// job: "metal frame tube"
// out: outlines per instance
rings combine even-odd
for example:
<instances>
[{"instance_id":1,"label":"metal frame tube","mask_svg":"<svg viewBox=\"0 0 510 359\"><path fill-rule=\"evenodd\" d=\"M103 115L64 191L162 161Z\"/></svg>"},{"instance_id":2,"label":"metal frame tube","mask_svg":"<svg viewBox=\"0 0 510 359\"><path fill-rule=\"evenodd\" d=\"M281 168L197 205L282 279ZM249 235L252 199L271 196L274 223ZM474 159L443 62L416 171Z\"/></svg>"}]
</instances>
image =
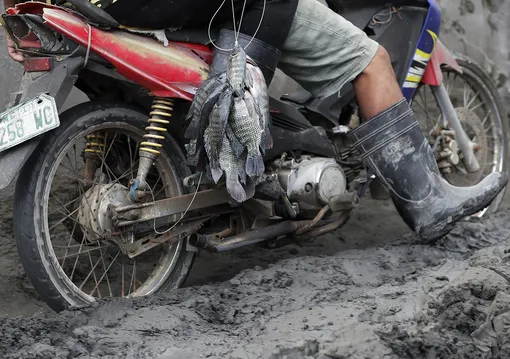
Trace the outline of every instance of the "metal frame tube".
<instances>
[{"instance_id":1,"label":"metal frame tube","mask_svg":"<svg viewBox=\"0 0 510 359\"><path fill-rule=\"evenodd\" d=\"M156 201L142 204L137 204L114 208L112 212L114 212L119 220L116 227L123 227L155 219L184 213L186 210L191 211L220 205L228 203L229 198L226 192L218 190L205 190L194 194L190 194Z\"/></svg>"},{"instance_id":2,"label":"metal frame tube","mask_svg":"<svg viewBox=\"0 0 510 359\"><path fill-rule=\"evenodd\" d=\"M451 129L455 131L455 137L464 156L463 161L467 171L471 173L479 170L480 166L474 153L473 144L465 132L454 108L444 84L439 85L441 86L431 86L431 89L438 104L443 117L448 123Z\"/></svg>"}]
</instances>

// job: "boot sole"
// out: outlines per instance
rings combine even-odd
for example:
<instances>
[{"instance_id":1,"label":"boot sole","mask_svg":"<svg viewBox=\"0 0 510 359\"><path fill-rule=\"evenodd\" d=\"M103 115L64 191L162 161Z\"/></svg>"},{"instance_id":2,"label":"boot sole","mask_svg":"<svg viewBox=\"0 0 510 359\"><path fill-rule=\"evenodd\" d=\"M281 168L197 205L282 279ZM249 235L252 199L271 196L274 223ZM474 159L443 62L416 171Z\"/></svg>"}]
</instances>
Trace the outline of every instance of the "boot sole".
<instances>
[{"instance_id":1,"label":"boot sole","mask_svg":"<svg viewBox=\"0 0 510 359\"><path fill-rule=\"evenodd\" d=\"M470 201L465 202L457 214L442 222L422 227L418 232L420 239L425 242L431 242L442 238L454 229L457 222L482 210L490 206L492 203L507 184L508 180L508 176L504 176L500 185L486 194L481 202L479 197L468 200Z\"/></svg>"}]
</instances>

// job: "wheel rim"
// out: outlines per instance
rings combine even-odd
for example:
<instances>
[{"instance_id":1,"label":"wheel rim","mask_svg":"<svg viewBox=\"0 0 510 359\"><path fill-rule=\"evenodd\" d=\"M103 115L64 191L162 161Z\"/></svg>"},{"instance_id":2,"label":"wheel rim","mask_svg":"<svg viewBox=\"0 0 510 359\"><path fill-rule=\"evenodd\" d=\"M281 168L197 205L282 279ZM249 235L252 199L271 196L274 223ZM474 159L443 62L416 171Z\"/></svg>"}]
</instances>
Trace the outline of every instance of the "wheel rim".
<instances>
[{"instance_id":1,"label":"wheel rim","mask_svg":"<svg viewBox=\"0 0 510 359\"><path fill-rule=\"evenodd\" d=\"M468 68L462 67L464 73L460 74L449 68L443 68L444 84L454 107L469 138L479 146L475 153L481 169L474 173L466 173L461 157L458 165L450 167L451 173L443 173L444 178L454 186L471 186L478 183L489 174L495 172L502 172L504 167L504 147L503 120L496 101L490 91L481 78ZM412 106L422 130L435 150L436 159L445 144L443 140L443 147L437 142L437 138L431 134L432 129L437 127L443 120L441 113L431 91L430 87L421 85L418 89L413 100ZM480 217L484 215L488 209L478 212L475 216ZM443 165L445 161L438 160L439 166Z\"/></svg>"},{"instance_id":2,"label":"wheel rim","mask_svg":"<svg viewBox=\"0 0 510 359\"><path fill-rule=\"evenodd\" d=\"M100 157L101 164L97 170L92 187L97 185L102 172L107 184L127 187L137 170L138 156L138 147L144 131L125 123L110 123L94 126L75 135L59 153L50 170L44 186L43 211L43 238L51 264L61 281L57 285L64 285L60 293L72 291L88 304L97 298L131 296L143 296L152 294L162 287L175 268L182 248L182 241L172 245L163 244L131 260L121 252L118 248L99 233L95 233L100 239L93 243L84 235L84 230L91 230L78 219L78 213L83 212L81 205L87 191L84 185L84 161L80 156L85 146L85 136L95 133L104 133L104 152ZM155 199L183 195L183 190L179 183L179 176L170 158L163 152L155 164L151 176L148 181ZM141 225L135 230L139 236L151 231L149 225ZM72 198L65 200L66 193L70 193ZM112 161L117 153L119 152L118 161ZM154 222L150 226L158 226L162 223Z\"/></svg>"}]
</instances>

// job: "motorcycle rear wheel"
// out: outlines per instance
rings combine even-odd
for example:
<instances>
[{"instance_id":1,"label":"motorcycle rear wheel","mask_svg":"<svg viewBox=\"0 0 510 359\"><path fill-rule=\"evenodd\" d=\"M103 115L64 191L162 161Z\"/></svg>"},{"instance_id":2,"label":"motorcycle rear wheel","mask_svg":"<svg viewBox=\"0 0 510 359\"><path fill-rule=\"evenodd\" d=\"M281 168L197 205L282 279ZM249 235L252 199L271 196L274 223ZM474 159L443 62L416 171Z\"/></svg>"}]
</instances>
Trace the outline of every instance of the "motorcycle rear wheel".
<instances>
[{"instance_id":1,"label":"motorcycle rear wheel","mask_svg":"<svg viewBox=\"0 0 510 359\"><path fill-rule=\"evenodd\" d=\"M21 171L16 188L14 202L14 233L21 262L29 279L37 292L48 305L57 312L67 308L84 306L104 297L131 297L151 295L169 288L176 288L182 285L191 269L195 254L186 250L185 239L173 245L163 244L131 260L106 238L93 239L96 232L78 217L100 208L87 204L91 197L89 190L100 184L96 182L88 189L82 178L84 162L80 156L86 146L83 142L88 135L102 133L104 141L101 167L96 170L96 178L102 178L101 188L109 189L116 185L122 197L130 179L136 174L139 142L146 126L147 115L124 104L97 101L81 104L61 114L61 126L47 134ZM185 194L181 179L190 174L182 150L171 137L167 135L159 158L155 164L152 180L153 194L159 199L158 189L163 197L171 197ZM152 223L143 231L151 233ZM88 222L100 220L98 216Z\"/></svg>"},{"instance_id":2,"label":"motorcycle rear wheel","mask_svg":"<svg viewBox=\"0 0 510 359\"><path fill-rule=\"evenodd\" d=\"M496 171L509 174L510 169L508 158L510 151L510 131L506 111L495 85L485 70L473 60L463 54L455 54L456 60L464 73L460 74L450 67L442 67L444 84L456 109L464 129L471 140L481 146L475 153L480 165L480 170L474 173L466 173L461 159L458 165L450 167L451 173L444 173L443 176L452 184L456 186L471 186L476 184L489 174ZM440 110L430 88L425 85L420 85L413 99L412 106L421 128L432 146L436 139L429 133L434 126L442 120ZM487 214L497 212L504 197L506 187L489 207L473 216L481 217ZM436 155L441 149L441 144L436 149Z\"/></svg>"}]
</instances>

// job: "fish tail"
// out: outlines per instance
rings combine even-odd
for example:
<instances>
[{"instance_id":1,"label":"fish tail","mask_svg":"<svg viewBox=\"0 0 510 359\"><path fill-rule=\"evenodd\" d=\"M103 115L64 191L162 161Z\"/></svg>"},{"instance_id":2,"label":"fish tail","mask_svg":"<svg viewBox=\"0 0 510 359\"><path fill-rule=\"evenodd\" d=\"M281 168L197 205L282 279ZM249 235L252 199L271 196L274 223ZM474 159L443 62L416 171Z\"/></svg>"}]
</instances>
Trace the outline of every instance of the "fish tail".
<instances>
[{"instance_id":1,"label":"fish tail","mask_svg":"<svg viewBox=\"0 0 510 359\"><path fill-rule=\"evenodd\" d=\"M223 171L219 168L215 167L212 167L210 164L210 169L212 178L216 184L220 180L223 175Z\"/></svg>"},{"instance_id":2,"label":"fish tail","mask_svg":"<svg viewBox=\"0 0 510 359\"><path fill-rule=\"evenodd\" d=\"M251 198L254 196L255 192L255 188L256 186L255 181L251 180L253 179L248 178L246 185L243 186L244 189L247 196L247 198Z\"/></svg>"},{"instance_id":3,"label":"fish tail","mask_svg":"<svg viewBox=\"0 0 510 359\"><path fill-rule=\"evenodd\" d=\"M188 112L185 119L185 122L189 122L193 117L195 112L195 106L196 106L192 101L192 103Z\"/></svg>"},{"instance_id":4,"label":"fish tail","mask_svg":"<svg viewBox=\"0 0 510 359\"><path fill-rule=\"evenodd\" d=\"M190 139L196 139L200 134L200 119L197 117L193 117L185 133L185 138Z\"/></svg>"},{"instance_id":5,"label":"fish tail","mask_svg":"<svg viewBox=\"0 0 510 359\"><path fill-rule=\"evenodd\" d=\"M245 166L246 174L249 176L258 176L264 173L265 169L264 162L262 157L257 149L255 156L254 154L248 153Z\"/></svg>"},{"instance_id":6,"label":"fish tail","mask_svg":"<svg viewBox=\"0 0 510 359\"><path fill-rule=\"evenodd\" d=\"M241 203L246 201L247 199L246 193L243 187L236 176L228 176L226 183L226 187L229 194L237 203Z\"/></svg>"}]
</instances>

